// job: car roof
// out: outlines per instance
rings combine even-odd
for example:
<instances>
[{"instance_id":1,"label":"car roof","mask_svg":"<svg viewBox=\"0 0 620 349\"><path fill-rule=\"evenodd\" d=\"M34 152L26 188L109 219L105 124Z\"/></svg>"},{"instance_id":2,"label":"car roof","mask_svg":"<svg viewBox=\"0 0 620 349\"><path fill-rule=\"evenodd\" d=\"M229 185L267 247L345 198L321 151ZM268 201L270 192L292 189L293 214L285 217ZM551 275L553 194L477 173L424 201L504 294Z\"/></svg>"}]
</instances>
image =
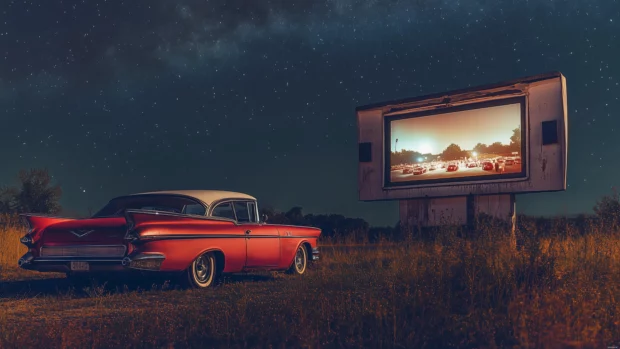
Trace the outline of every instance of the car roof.
<instances>
[{"instance_id":1,"label":"car roof","mask_svg":"<svg viewBox=\"0 0 620 349\"><path fill-rule=\"evenodd\" d=\"M252 200L256 201L256 198L247 194L242 193L238 192L215 190L171 190L167 191L158 191L139 193L132 194L129 196L138 195L155 195L159 194L170 195L179 195L188 196L199 200L210 206L215 202L220 200L227 199L245 199Z\"/></svg>"}]
</instances>

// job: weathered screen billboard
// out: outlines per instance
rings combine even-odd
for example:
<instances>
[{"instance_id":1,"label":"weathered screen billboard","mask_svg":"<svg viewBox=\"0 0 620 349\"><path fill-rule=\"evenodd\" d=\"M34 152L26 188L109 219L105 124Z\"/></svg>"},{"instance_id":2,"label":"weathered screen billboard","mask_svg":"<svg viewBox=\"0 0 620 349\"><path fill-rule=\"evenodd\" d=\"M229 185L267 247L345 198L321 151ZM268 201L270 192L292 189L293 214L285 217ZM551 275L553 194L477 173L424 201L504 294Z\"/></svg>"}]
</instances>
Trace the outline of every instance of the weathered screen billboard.
<instances>
[{"instance_id":1,"label":"weathered screen billboard","mask_svg":"<svg viewBox=\"0 0 620 349\"><path fill-rule=\"evenodd\" d=\"M527 156L524 156L526 149L524 145L525 97L518 97L483 103L475 103L440 111L430 111L385 117L385 187L395 187L408 185L470 181L517 178L526 177Z\"/></svg>"},{"instance_id":2,"label":"weathered screen billboard","mask_svg":"<svg viewBox=\"0 0 620 349\"><path fill-rule=\"evenodd\" d=\"M566 79L560 72L554 72L487 85L417 97L381 102L356 108L358 127L359 159L358 166L358 189L360 199L365 201L452 197L468 195L492 195L559 191L566 190L568 135Z\"/></svg>"}]
</instances>

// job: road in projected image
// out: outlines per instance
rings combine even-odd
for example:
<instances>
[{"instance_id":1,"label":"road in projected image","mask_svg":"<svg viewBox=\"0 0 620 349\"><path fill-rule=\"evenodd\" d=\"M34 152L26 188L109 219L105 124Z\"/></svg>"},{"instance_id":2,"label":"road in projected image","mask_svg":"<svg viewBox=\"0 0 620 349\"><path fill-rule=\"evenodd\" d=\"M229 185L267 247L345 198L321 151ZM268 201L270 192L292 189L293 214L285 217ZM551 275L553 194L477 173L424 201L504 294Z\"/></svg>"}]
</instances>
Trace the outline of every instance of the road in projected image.
<instances>
[{"instance_id":1,"label":"road in projected image","mask_svg":"<svg viewBox=\"0 0 620 349\"><path fill-rule=\"evenodd\" d=\"M390 135L391 149L389 161L389 183L453 179L465 179L469 177L502 176L519 174L523 171L522 154L522 103L509 103L501 105L495 105L440 114L414 117L400 117L390 122Z\"/></svg>"},{"instance_id":2,"label":"road in projected image","mask_svg":"<svg viewBox=\"0 0 620 349\"><path fill-rule=\"evenodd\" d=\"M414 180L429 180L449 178L455 178L472 177L505 174L521 173L522 167L520 162L513 161L508 160L509 165L498 163L497 170L495 164L491 162L469 165L463 163L452 167L448 170L446 165L431 165L422 169L412 166L398 166L392 169L390 177L392 182L408 182Z\"/></svg>"}]
</instances>

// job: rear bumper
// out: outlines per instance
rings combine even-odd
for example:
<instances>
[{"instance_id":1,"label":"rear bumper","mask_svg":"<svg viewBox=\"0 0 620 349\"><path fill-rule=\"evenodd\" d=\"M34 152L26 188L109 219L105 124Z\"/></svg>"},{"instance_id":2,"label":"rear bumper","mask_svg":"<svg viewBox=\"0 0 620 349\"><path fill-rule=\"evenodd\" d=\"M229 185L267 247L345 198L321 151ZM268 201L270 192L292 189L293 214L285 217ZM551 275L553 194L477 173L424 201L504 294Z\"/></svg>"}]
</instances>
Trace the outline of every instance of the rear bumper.
<instances>
[{"instance_id":1,"label":"rear bumper","mask_svg":"<svg viewBox=\"0 0 620 349\"><path fill-rule=\"evenodd\" d=\"M132 270L142 270L159 271L161 264L166 258L160 254L140 254L130 255L123 258L81 257L34 257L30 252L27 253L18 260L18 266L23 269L44 272L72 272L72 262L84 262L88 263L88 270L77 270L77 272L120 272Z\"/></svg>"},{"instance_id":2,"label":"rear bumper","mask_svg":"<svg viewBox=\"0 0 620 349\"><path fill-rule=\"evenodd\" d=\"M109 258L69 257L41 257L35 258L31 253L27 253L19 259L18 264L21 269L32 270L44 272L71 272L71 262L87 262L89 267L88 272L122 271L126 270L122 263L122 258Z\"/></svg>"}]
</instances>

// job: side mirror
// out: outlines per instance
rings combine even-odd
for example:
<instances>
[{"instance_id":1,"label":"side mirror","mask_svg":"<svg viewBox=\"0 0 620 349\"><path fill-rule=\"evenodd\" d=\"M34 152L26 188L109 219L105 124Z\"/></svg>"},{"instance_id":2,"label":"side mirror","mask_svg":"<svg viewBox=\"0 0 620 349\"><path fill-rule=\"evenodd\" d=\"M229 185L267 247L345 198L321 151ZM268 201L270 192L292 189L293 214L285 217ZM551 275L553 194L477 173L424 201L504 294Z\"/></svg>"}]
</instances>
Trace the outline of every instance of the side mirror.
<instances>
[{"instance_id":1,"label":"side mirror","mask_svg":"<svg viewBox=\"0 0 620 349\"><path fill-rule=\"evenodd\" d=\"M268 216L266 214L262 214L261 217L261 223L266 223L268 220Z\"/></svg>"}]
</instances>

